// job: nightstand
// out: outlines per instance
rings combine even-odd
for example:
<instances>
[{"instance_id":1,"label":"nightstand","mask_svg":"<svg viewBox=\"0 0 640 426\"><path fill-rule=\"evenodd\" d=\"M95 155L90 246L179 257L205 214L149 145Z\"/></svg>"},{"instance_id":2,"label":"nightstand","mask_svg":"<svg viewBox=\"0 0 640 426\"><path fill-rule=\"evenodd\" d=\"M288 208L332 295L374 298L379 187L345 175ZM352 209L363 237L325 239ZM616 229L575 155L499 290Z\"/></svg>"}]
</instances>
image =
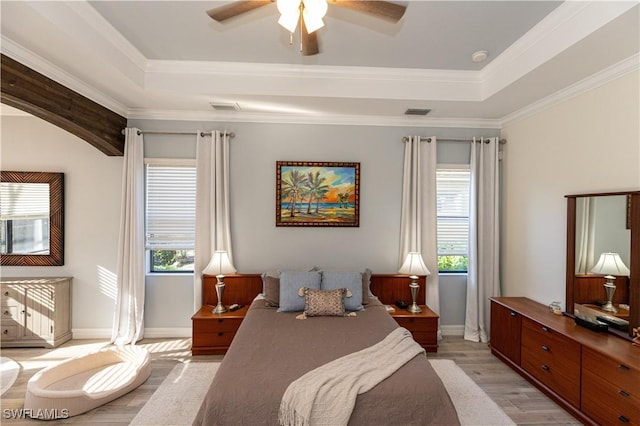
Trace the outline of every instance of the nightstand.
<instances>
[{"instance_id":1,"label":"nightstand","mask_svg":"<svg viewBox=\"0 0 640 426\"><path fill-rule=\"evenodd\" d=\"M218 314L212 313L214 306L206 305L192 316L192 355L198 355L225 354L231 343L239 327L247 313L249 306L245 306L235 311Z\"/></svg>"},{"instance_id":2,"label":"nightstand","mask_svg":"<svg viewBox=\"0 0 640 426\"><path fill-rule=\"evenodd\" d=\"M390 314L396 321L399 325L407 329L412 333L414 340L422 346L428 352L437 352L438 343L437 342L437 333L439 316L425 305L419 305L423 312L417 313L412 313L394 306L396 312L390 312Z\"/></svg>"}]
</instances>

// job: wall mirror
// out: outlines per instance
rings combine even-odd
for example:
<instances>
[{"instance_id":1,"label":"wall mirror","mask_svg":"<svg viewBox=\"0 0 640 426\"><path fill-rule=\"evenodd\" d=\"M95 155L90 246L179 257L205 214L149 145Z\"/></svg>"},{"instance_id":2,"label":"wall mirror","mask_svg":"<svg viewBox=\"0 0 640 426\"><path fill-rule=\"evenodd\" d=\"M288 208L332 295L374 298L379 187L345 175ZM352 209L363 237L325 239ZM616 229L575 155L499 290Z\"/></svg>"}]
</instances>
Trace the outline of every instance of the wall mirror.
<instances>
[{"instance_id":1,"label":"wall mirror","mask_svg":"<svg viewBox=\"0 0 640 426\"><path fill-rule=\"evenodd\" d=\"M612 333L631 337L633 328L640 325L640 191L571 195L567 197L566 313L606 319L610 320L609 329Z\"/></svg>"},{"instance_id":2,"label":"wall mirror","mask_svg":"<svg viewBox=\"0 0 640 426\"><path fill-rule=\"evenodd\" d=\"M59 266L64 264L64 173L2 171L0 179L0 264L10 266Z\"/></svg>"}]
</instances>

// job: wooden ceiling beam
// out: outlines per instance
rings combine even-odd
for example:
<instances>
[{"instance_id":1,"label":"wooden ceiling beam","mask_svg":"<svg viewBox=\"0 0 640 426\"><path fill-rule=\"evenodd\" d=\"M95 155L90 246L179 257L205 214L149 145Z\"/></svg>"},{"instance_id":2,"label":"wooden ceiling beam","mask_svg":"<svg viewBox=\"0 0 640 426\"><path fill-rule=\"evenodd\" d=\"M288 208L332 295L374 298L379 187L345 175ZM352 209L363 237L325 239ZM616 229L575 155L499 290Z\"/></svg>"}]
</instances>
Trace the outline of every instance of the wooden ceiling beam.
<instances>
[{"instance_id":1,"label":"wooden ceiling beam","mask_svg":"<svg viewBox=\"0 0 640 426\"><path fill-rule=\"evenodd\" d=\"M124 152L124 137L121 130L127 126L127 119L24 65L3 54L1 54L1 102L29 113L53 124L81 138L109 156L122 156Z\"/></svg>"}]
</instances>

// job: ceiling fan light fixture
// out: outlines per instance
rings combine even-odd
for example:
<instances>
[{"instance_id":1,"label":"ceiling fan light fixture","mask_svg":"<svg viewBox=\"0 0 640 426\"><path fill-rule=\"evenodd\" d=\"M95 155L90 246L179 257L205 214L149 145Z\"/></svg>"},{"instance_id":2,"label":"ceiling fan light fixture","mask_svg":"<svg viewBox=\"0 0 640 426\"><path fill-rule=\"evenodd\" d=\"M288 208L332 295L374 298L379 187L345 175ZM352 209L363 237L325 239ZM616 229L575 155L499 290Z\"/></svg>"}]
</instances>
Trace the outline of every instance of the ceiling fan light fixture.
<instances>
[{"instance_id":1,"label":"ceiling fan light fixture","mask_svg":"<svg viewBox=\"0 0 640 426\"><path fill-rule=\"evenodd\" d=\"M297 10L293 13L289 13L283 14L282 13L278 21L278 25L279 24L286 29L291 33L295 32L299 19L299 10Z\"/></svg>"}]
</instances>

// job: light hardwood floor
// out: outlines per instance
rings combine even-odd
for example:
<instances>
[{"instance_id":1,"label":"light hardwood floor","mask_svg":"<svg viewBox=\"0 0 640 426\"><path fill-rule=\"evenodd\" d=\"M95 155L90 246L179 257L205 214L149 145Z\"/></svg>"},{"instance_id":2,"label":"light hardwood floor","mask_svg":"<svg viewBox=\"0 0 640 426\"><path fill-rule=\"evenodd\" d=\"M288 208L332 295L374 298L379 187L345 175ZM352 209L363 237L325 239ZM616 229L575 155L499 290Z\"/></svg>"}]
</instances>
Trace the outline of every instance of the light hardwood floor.
<instances>
[{"instance_id":1,"label":"light hardwood floor","mask_svg":"<svg viewBox=\"0 0 640 426\"><path fill-rule=\"evenodd\" d=\"M2 356L10 357L22 365L22 369L16 382L1 398L2 417L0 419L1 424L22 425L46 424L51 425L64 424L87 425L128 425L177 363L189 360L191 340L186 339L146 339L141 342L152 354L152 375L142 386L118 399L84 414L62 420L43 422L38 420L9 418L11 412L5 410L14 410L22 407L27 383L30 377L42 368L52 365L69 357L80 355L103 347L108 342L97 340L72 340L55 349L23 348L2 349ZM517 374L491 354L486 344L468 342L459 337L446 336L439 344L438 354L428 354L429 357L437 358L452 359L519 425L577 425L581 424ZM198 356L198 360L220 361L223 356Z\"/></svg>"}]
</instances>

